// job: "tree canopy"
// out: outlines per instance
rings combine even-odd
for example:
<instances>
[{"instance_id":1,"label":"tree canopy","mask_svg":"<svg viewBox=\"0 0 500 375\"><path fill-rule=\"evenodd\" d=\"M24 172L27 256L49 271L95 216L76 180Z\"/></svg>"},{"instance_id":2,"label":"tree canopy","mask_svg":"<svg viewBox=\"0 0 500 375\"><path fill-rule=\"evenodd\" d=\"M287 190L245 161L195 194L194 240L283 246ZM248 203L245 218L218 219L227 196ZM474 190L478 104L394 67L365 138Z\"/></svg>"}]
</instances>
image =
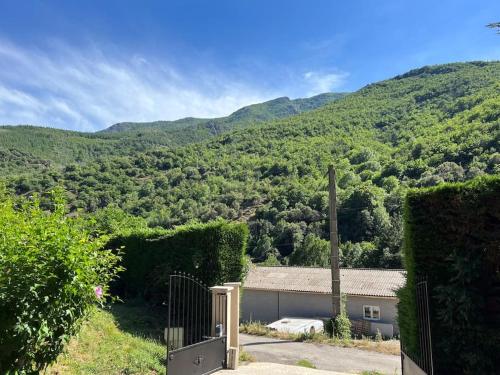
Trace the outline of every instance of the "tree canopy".
<instances>
[{"instance_id":1,"label":"tree canopy","mask_svg":"<svg viewBox=\"0 0 500 375\"><path fill-rule=\"evenodd\" d=\"M342 264L346 266L401 267L402 201L406 191L411 187L430 186L451 181L464 181L479 175L500 173L500 62L471 62L422 67L385 81L377 82L310 111L270 121L252 122L204 140L181 146L155 144L115 133L112 138L67 132L60 136L60 130L27 128L2 129L0 169L10 188L18 194L30 194L37 191L42 193L59 184L66 189L71 212L96 212L111 205L131 215L143 218L149 226L169 228L194 221L206 222L216 218L248 222L250 229L249 254L255 261L323 265L327 260L322 256L324 241L328 239L328 200L326 172L329 164L335 164L338 178L338 209ZM34 145L30 154L24 145L29 141Z\"/></svg>"}]
</instances>

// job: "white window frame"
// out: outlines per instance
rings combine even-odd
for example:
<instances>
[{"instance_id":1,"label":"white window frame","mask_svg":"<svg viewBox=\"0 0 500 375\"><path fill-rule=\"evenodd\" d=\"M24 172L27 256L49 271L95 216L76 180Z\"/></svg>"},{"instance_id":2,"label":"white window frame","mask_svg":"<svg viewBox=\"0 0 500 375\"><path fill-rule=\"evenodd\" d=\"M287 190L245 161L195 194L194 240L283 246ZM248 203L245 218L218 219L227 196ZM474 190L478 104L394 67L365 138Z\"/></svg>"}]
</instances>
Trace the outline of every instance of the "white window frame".
<instances>
[{"instance_id":1,"label":"white window frame","mask_svg":"<svg viewBox=\"0 0 500 375\"><path fill-rule=\"evenodd\" d=\"M379 321L381 318L381 313L380 306L368 305L363 305L363 319L368 320L375 321ZM373 315L374 310L378 310L378 318L374 318ZM367 317L365 313L366 309L367 307L370 311L370 317Z\"/></svg>"}]
</instances>

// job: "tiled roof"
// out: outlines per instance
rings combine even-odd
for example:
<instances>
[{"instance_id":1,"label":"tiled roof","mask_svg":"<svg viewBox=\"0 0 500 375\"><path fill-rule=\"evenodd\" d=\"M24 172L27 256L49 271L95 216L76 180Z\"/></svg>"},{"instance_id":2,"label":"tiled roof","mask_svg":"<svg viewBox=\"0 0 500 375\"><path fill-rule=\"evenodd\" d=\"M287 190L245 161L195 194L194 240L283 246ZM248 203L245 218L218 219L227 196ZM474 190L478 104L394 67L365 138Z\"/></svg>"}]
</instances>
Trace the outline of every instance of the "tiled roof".
<instances>
[{"instance_id":1,"label":"tiled roof","mask_svg":"<svg viewBox=\"0 0 500 375\"><path fill-rule=\"evenodd\" d=\"M261 267L253 266L250 270L244 283L244 288L249 289L304 292L327 294L331 294L331 270L327 268L297 267ZM405 281L405 270L371 269L359 269L341 268L340 273L341 292L350 295L358 295L384 297L396 297L395 291L403 286Z\"/></svg>"}]
</instances>

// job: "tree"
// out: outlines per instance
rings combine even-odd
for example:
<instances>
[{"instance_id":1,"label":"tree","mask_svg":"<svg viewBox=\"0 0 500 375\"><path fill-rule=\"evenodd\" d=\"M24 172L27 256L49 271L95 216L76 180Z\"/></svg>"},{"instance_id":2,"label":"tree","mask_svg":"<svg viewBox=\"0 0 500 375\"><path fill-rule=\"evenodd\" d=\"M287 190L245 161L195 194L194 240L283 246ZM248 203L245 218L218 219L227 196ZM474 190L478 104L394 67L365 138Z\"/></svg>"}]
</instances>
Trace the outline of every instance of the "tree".
<instances>
[{"instance_id":1,"label":"tree","mask_svg":"<svg viewBox=\"0 0 500 375\"><path fill-rule=\"evenodd\" d=\"M330 263L330 251L329 242L320 238L313 234L307 234L302 243L290 256L290 265L305 266L310 266L327 267Z\"/></svg>"},{"instance_id":2,"label":"tree","mask_svg":"<svg viewBox=\"0 0 500 375\"><path fill-rule=\"evenodd\" d=\"M496 23L491 23L486 26L489 28L496 29L498 35L499 33L500 35L500 22L494 22Z\"/></svg>"},{"instance_id":3,"label":"tree","mask_svg":"<svg viewBox=\"0 0 500 375\"><path fill-rule=\"evenodd\" d=\"M257 239L255 246L252 251L252 256L260 260L269 258L270 254L276 254L278 251L274 248L272 244L272 240L269 236L265 235L262 235L261 237Z\"/></svg>"},{"instance_id":4,"label":"tree","mask_svg":"<svg viewBox=\"0 0 500 375\"><path fill-rule=\"evenodd\" d=\"M340 248L340 252L341 264L343 267L354 268L367 267L372 258L376 248L374 244L370 242L359 242L357 243L347 242L341 244Z\"/></svg>"}]
</instances>

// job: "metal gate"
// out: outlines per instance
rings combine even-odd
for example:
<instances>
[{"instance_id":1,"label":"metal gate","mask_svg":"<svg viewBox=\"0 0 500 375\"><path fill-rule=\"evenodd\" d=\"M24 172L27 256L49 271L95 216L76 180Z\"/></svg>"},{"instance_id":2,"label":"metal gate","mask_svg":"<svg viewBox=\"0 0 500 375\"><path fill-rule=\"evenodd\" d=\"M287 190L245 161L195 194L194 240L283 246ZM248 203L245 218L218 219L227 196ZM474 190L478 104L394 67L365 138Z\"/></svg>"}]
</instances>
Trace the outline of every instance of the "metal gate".
<instances>
[{"instance_id":1,"label":"metal gate","mask_svg":"<svg viewBox=\"0 0 500 375\"><path fill-rule=\"evenodd\" d=\"M225 295L213 296L211 290L202 282L191 275L184 273L173 273L169 278L168 324L167 331L167 367L168 375L200 375L209 374L225 367L226 355L226 327L222 324L226 321L227 301Z\"/></svg>"}]
</instances>

